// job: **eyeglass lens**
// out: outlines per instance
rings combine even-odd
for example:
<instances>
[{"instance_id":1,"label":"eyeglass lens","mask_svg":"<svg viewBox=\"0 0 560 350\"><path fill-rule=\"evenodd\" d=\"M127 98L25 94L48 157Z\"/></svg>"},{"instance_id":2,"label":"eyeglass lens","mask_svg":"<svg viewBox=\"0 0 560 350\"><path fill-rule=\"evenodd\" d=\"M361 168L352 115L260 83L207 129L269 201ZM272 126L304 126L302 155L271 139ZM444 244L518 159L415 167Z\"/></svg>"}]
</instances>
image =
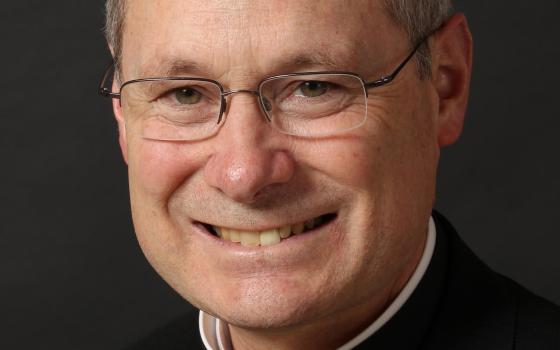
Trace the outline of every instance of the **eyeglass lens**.
<instances>
[{"instance_id":1,"label":"eyeglass lens","mask_svg":"<svg viewBox=\"0 0 560 350\"><path fill-rule=\"evenodd\" d=\"M269 78L259 85L260 104L272 127L284 133L300 136L318 136L329 135L357 127L363 123L367 114L366 94L362 80L356 76L345 74L316 74L314 75L292 75ZM124 86L121 92L121 102L128 129L139 131L144 138L159 140L197 140L212 136L220 127L219 118L222 111L222 90L216 83L202 80L176 79L155 79L136 81Z\"/></svg>"}]
</instances>

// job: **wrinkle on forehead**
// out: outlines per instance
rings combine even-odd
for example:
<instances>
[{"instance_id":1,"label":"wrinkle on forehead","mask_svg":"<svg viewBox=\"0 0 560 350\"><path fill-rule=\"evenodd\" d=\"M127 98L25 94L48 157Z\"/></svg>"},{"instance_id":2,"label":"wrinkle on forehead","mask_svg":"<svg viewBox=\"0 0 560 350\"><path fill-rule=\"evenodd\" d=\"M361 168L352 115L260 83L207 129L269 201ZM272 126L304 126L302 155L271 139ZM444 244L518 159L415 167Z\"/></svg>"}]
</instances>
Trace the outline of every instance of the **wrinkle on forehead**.
<instances>
[{"instance_id":1,"label":"wrinkle on forehead","mask_svg":"<svg viewBox=\"0 0 560 350\"><path fill-rule=\"evenodd\" d=\"M249 0L192 2L167 0L163 1L152 0L134 3L129 10L134 24L130 24L127 34L130 38L127 49L134 51L135 78L157 75L175 75L181 71L218 79L227 75L258 76L286 73L289 68L321 67L325 70L355 70L376 61L371 52L385 52L378 44L378 37L370 34L383 29L392 22L385 16L379 14L383 11L377 1L352 0L351 2L340 0L313 2L282 0L269 0L265 1Z\"/></svg>"},{"instance_id":2,"label":"wrinkle on forehead","mask_svg":"<svg viewBox=\"0 0 560 350\"><path fill-rule=\"evenodd\" d=\"M145 67L141 70L146 77L156 77L203 76L209 72L212 68L193 60L188 59L183 56L168 56L154 61L152 66ZM328 68L328 70L340 70L341 67L347 66L347 60L339 55L334 55L327 51L318 51L316 52L307 52L290 54L282 57L275 61L274 66L278 66L280 71L283 69L292 69L297 71L319 67Z\"/></svg>"}]
</instances>

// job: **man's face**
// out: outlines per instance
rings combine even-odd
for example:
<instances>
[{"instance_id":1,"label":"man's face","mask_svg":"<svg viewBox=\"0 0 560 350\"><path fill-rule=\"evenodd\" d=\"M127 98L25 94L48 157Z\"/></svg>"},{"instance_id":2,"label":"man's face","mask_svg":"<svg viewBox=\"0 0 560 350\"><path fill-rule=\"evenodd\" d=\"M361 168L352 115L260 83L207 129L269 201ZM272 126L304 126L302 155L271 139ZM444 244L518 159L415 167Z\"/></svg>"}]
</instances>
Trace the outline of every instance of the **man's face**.
<instances>
[{"instance_id":1,"label":"man's face","mask_svg":"<svg viewBox=\"0 0 560 350\"><path fill-rule=\"evenodd\" d=\"M430 82L418 79L415 61L410 62L392 84L369 91L367 122L360 128L336 136L311 139L286 135L271 129L252 94L237 94L228 98L227 121L214 137L201 141L174 142L143 139L133 116L115 106L127 155L133 218L140 245L152 265L174 289L196 306L235 325L250 327L274 327L306 324L322 319L373 309L402 286L421 253L434 196L435 171L439 152L437 141L438 100ZM367 82L392 72L411 51L404 31L392 22L378 1L218 1L155 0L128 2L122 64L123 80L166 75L171 69L179 75L205 77L219 81L227 89L254 89L260 80L271 75L307 71L337 70L358 72ZM234 229L254 236L265 230L293 226L318 218L326 219L324 224L270 246L243 246L214 236L207 227Z\"/></svg>"}]
</instances>

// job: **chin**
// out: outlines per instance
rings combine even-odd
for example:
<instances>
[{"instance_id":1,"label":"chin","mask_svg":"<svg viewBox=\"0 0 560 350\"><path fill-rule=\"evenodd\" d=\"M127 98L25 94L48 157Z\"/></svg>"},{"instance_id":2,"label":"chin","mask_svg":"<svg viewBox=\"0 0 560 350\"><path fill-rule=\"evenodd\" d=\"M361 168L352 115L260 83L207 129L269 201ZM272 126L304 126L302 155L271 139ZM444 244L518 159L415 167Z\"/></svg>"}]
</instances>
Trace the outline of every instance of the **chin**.
<instances>
[{"instance_id":1,"label":"chin","mask_svg":"<svg viewBox=\"0 0 560 350\"><path fill-rule=\"evenodd\" d=\"M317 306L322 303L315 297L304 294L297 290L281 293L282 289L274 286L269 286L265 290L260 283L255 283L253 287L247 287L243 290L240 298L229 298L228 303L221 303L215 314L221 319L232 325L243 328L268 329L276 329L290 327L304 324L315 318L320 313Z\"/></svg>"},{"instance_id":2,"label":"chin","mask_svg":"<svg viewBox=\"0 0 560 350\"><path fill-rule=\"evenodd\" d=\"M190 283L182 290L177 290L184 298L196 307L236 327L251 329L277 329L295 326L310 322L314 319L321 316L321 310L327 310L331 304L326 300L329 296L325 293L318 292L313 284L306 283L306 279L293 276L277 276L265 275L248 277L241 279L235 278L221 279L217 285L211 280L203 286Z\"/></svg>"}]
</instances>

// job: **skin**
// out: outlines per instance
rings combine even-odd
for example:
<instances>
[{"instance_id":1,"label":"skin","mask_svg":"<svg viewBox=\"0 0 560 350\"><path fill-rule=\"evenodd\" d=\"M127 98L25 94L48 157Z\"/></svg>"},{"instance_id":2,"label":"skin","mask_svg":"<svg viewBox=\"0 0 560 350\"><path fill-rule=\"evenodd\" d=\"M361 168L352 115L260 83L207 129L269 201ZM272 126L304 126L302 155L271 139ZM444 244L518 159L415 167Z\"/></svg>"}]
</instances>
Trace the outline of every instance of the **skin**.
<instances>
[{"instance_id":1,"label":"skin","mask_svg":"<svg viewBox=\"0 0 560 350\"><path fill-rule=\"evenodd\" d=\"M384 310L406 283L423 253L428 222L435 197L435 180L440 148L454 142L460 136L467 102L471 62L471 37L464 16L455 14L430 40L433 59L432 77L420 81L414 61L408 64L392 84L370 91L367 122L360 128L337 136L309 139L280 134L267 124L252 94L236 94L228 99L227 121L214 137L197 142L167 142L142 139L138 123L117 100L114 104L123 155L128 165L133 219L139 243L151 264L176 291L194 305L228 322L235 348L316 349L336 348L364 329ZM154 0L129 2L123 39L122 81L165 74L171 61L189 59L175 75L208 77L219 81L228 89L253 89L261 79L275 74L335 69L356 72L369 81L391 72L410 52L407 35L387 15L378 1L330 2L278 1L218 1ZM226 227L254 231L301 222L326 213L337 213L337 220L323 228L268 247L248 248L222 241L202 231L195 221ZM328 52L334 62L286 62L287 57Z\"/></svg>"}]
</instances>

